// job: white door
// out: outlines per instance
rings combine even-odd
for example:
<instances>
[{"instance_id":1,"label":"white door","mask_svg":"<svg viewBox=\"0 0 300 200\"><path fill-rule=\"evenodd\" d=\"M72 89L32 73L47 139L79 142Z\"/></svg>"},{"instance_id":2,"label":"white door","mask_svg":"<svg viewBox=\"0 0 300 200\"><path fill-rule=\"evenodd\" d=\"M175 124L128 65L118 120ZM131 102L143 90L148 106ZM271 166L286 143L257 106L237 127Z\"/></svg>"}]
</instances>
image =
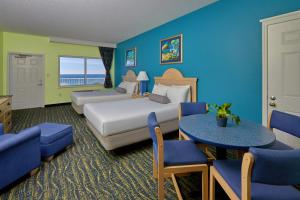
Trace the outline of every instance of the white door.
<instances>
[{"instance_id":1,"label":"white door","mask_svg":"<svg viewBox=\"0 0 300 200\"><path fill-rule=\"evenodd\" d=\"M9 70L10 74L9 89L10 92L13 96L12 101L13 99L12 105L13 109L20 109L40 107L44 107L44 70L43 57L41 56L28 55L18 54L10 54L10 63Z\"/></svg>"},{"instance_id":2,"label":"white door","mask_svg":"<svg viewBox=\"0 0 300 200\"><path fill-rule=\"evenodd\" d=\"M300 115L300 19L296 19L268 26L268 97L268 114L274 109L281 111L288 112L293 114ZM276 135L277 139L295 147L300 147L300 139L288 136L287 134L280 133Z\"/></svg>"}]
</instances>

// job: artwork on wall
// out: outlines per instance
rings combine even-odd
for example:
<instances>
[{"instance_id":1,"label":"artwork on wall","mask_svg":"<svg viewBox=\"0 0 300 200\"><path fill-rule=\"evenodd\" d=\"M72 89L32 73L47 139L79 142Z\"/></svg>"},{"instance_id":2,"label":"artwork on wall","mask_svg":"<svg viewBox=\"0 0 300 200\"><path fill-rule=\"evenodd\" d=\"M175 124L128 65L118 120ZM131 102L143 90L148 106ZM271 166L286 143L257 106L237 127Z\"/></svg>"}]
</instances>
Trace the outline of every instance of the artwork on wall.
<instances>
[{"instance_id":1,"label":"artwork on wall","mask_svg":"<svg viewBox=\"0 0 300 200\"><path fill-rule=\"evenodd\" d=\"M130 48L132 49L127 49L125 55L125 66L128 67L135 67L136 65L136 48Z\"/></svg>"},{"instance_id":2,"label":"artwork on wall","mask_svg":"<svg viewBox=\"0 0 300 200\"><path fill-rule=\"evenodd\" d=\"M167 64L182 63L183 61L182 38L183 38L182 34L180 34L168 38L162 39L160 42L160 64Z\"/></svg>"}]
</instances>

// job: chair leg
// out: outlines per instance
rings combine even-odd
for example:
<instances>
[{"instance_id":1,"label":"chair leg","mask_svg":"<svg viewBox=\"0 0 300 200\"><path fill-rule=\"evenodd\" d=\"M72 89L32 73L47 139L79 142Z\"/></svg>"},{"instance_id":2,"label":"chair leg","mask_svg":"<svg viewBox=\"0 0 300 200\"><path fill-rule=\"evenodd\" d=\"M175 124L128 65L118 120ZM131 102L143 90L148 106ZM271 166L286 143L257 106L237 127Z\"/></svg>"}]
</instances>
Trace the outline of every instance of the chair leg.
<instances>
[{"instance_id":1,"label":"chair leg","mask_svg":"<svg viewBox=\"0 0 300 200\"><path fill-rule=\"evenodd\" d=\"M164 177L163 172L160 173L159 171L158 176L158 200L164 200Z\"/></svg>"},{"instance_id":2,"label":"chair leg","mask_svg":"<svg viewBox=\"0 0 300 200\"><path fill-rule=\"evenodd\" d=\"M30 176L33 176L37 174L39 170L39 166L38 168L36 168L32 170L31 169Z\"/></svg>"},{"instance_id":3,"label":"chair leg","mask_svg":"<svg viewBox=\"0 0 300 200\"><path fill-rule=\"evenodd\" d=\"M155 161L154 152L153 154L153 176L156 180L157 178L157 172L158 174L157 170L157 166Z\"/></svg>"},{"instance_id":4,"label":"chair leg","mask_svg":"<svg viewBox=\"0 0 300 200\"><path fill-rule=\"evenodd\" d=\"M208 168L204 168L206 169L202 171L202 200L208 200Z\"/></svg>"},{"instance_id":5,"label":"chair leg","mask_svg":"<svg viewBox=\"0 0 300 200\"><path fill-rule=\"evenodd\" d=\"M182 136L180 130L179 131L179 135L178 139L181 140L182 140Z\"/></svg>"},{"instance_id":6,"label":"chair leg","mask_svg":"<svg viewBox=\"0 0 300 200\"><path fill-rule=\"evenodd\" d=\"M176 180L176 178L174 174L171 174L171 176L175 189L175 190L177 194L178 200L183 200L180 190L178 184Z\"/></svg>"},{"instance_id":7,"label":"chair leg","mask_svg":"<svg viewBox=\"0 0 300 200\"><path fill-rule=\"evenodd\" d=\"M209 180L210 184L209 189L210 187L209 191L210 189L209 195L209 199L211 200L215 200L215 181L212 170L210 170L210 182Z\"/></svg>"}]
</instances>

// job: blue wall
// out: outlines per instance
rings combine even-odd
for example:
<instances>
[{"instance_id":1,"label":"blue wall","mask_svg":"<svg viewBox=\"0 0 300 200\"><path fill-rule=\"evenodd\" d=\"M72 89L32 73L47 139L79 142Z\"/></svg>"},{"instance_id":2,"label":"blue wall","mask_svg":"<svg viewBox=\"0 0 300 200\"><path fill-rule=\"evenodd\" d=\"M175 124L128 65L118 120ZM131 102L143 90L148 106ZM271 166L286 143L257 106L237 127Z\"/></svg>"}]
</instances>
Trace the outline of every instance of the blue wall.
<instances>
[{"instance_id":1,"label":"blue wall","mask_svg":"<svg viewBox=\"0 0 300 200\"><path fill-rule=\"evenodd\" d=\"M116 51L116 83L118 84L121 80L121 75L126 73L127 69L124 65L125 61L125 50L128 48L137 47L137 66L133 70L137 72L143 70L147 71L150 78L150 88L153 88L153 76L161 76L166 69L172 67L179 69L185 76L198 77L198 100L213 103L218 103L229 102L233 103L233 111L243 118L261 122L262 74L262 33L260 19L266 18L300 9L300 0L222 0L218 2L201 9L130 39L119 44ZM183 64L160 65L159 50L159 40L179 33L183 33Z\"/></svg>"}]
</instances>

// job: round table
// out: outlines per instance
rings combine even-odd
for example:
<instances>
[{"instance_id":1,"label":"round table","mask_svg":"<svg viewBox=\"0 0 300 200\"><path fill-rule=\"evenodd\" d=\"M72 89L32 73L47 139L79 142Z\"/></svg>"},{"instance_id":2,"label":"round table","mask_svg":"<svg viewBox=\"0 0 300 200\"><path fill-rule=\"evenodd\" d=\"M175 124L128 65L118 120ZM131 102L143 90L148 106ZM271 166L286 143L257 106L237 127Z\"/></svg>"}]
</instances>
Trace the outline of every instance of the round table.
<instances>
[{"instance_id":1,"label":"round table","mask_svg":"<svg viewBox=\"0 0 300 200\"><path fill-rule=\"evenodd\" d=\"M217 126L216 117L212 114L196 114L198 115L193 115L182 117L179 123L179 127L181 131L187 135L192 139L198 142L209 144L215 146L217 151L216 155L218 159L226 159L226 149L233 149L246 150L250 147L267 147L274 143L276 138L274 134L268 129L259 124L252 122L244 120L241 121L240 125L236 125L230 120L228 120L227 127L221 127Z\"/></svg>"}]
</instances>

